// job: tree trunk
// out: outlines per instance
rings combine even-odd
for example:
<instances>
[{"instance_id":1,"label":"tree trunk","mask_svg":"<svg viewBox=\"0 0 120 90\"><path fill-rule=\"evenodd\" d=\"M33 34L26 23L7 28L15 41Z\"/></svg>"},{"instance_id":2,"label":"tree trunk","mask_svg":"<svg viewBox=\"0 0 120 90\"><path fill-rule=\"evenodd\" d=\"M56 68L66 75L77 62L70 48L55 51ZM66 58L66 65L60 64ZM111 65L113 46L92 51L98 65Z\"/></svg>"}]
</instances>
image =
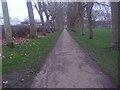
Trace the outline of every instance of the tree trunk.
<instances>
[{"instance_id":1,"label":"tree trunk","mask_svg":"<svg viewBox=\"0 0 120 90\"><path fill-rule=\"evenodd\" d=\"M120 2L119 3L117 2L111 2L111 6L112 18L112 47L115 48L120 48L120 43L119 39L120 41L120 36L118 35L119 33L120 27L119 23L120 25L120 6L119 8Z\"/></svg>"},{"instance_id":2,"label":"tree trunk","mask_svg":"<svg viewBox=\"0 0 120 90\"><path fill-rule=\"evenodd\" d=\"M71 30L76 32L77 31L78 31L79 26L78 23L78 17L79 19L78 14L78 4L75 2L70 2L68 5L68 9L67 16L68 22L67 20L68 24L68 28L72 29ZM76 29L77 29L78 30L76 30Z\"/></svg>"},{"instance_id":3,"label":"tree trunk","mask_svg":"<svg viewBox=\"0 0 120 90\"><path fill-rule=\"evenodd\" d=\"M47 27L49 34L52 30L50 28L50 22L48 17L47 20Z\"/></svg>"},{"instance_id":4,"label":"tree trunk","mask_svg":"<svg viewBox=\"0 0 120 90\"><path fill-rule=\"evenodd\" d=\"M82 16L80 18L80 25L81 35L84 36L85 35L84 28L84 20Z\"/></svg>"},{"instance_id":5,"label":"tree trunk","mask_svg":"<svg viewBox=\"0 0 120 90\"><path fill-rule=\"evenodd\" d=\"M62 30L63 28L63 7L62 9L61 4L57 3L55 5L55 26L57 30Z\"/></svg>"},{"instance_id":6,"label":"tree trunk","mask_svg":"<svg viewBox=\"0 0 120 90\"><path fill-rule=\"evenodd\" d=\"M50 28L53 33L55 30L55 26L54 19L51 15L52 19L50 22L50 24L51 28Z\"/></svg>"},{"instance_id":7,"label":"tree trunk","mask_svg":"<svg viewBox=\"0 0 120 90\"><path fill-rule=\"evenodd\" d=\"M80 22L80 31L82 36L86 35L85 34L84 29L84 17L83 19L84 11L84 5L83 7L82 2L79 2L78 5L78 10L81 10L77 12L79 12Z\"/></svg>"},{"instance_id":8,"label":"tree trunk","mask_svg":"<svg viewBox=\"0 0 120 90\"><path fill-rule=\"evenodd\" d=\"M42 7L41 2L38 2L38 9L39 7L38 13L39 13L42 24L42 31L43 35L46 35L46 30L44 22L44 19L42 14L43 10L42 12Z\"/></svg>"},{"instance_id":9,"label":"tree trunk","mask_svg":"<svg viewBox=\"0 0 120 90\"><path fill-rule=\"evenodd\" d=\"M92 39L93 39L93 34L92 21L92 12L93 2L87 2L87 14L88 18L89 30L89 38Z\"/></svg>"},{"instance_id":10,"label":"tree trunk","mask_svg":"<svg viewBox=\"0 0 120 90\"><path fill-rule=\"evenodd\" d=\"M59 15L56 15L55 22L55 28L56 30L60 30L60 26Z\"/></svg>"},{"instance_id":11,"label":"tree trunk","mask_svg":"<svg viewBox=\"0 0 120 90\"><path fill-rule=\"evenodd\" d=\"M52 24L53 30L51 31L55 31L56 30L55 27L55 18L52 18Z\"/></svg>"},{"instance_id":12,"label":"tree trunk","mask_svg":"<svg viewBox=\"0 0 120 90\"><path fill-rule=\"evenodd\" d=\"M46 12L45 15L46 13L47 24L47 28L48 32L51 32L50 27L50 23L49 16Z\"/></svg>"},{"instance_id":13,"label":"tree trunk","mask_svg":"<svg viewBox=\"0 0 120 90\"><path fill-rule=\"evenodd\" d=\"M28 12L30 23L30 38L36 38L37 36L37 31L36 31L34 17L33 10L31 2L28 0L27 0L27 4ZM28 3L28 1L29 1L29 2Z\"/></svg>"},{"instance_id":14,"label":"tree trunk","mask_svg":"<svg viewBox=\"0 0 120 90\"><path fill-rule=\"evenodd\" d=\"M62 24L64 24L63 15L63 9L61 9L59 14L60 14L59 18L60 26L60 30L63 30L64 29L64 25Z\"/></svg>"},{"instance_id":15,"label":"tree trunk","mask_svg":"<svg viewBox=\"0 0 120 90\"><path fill-rule=\"evenodd\" d=\"M47 22L47 30L50 34L51 31L50 28L50 24L49 15L46 9L46 5L44 1L43 4L43 10L46 16Z\"/></svg>"},{"instance_id":16,"label":"tree trunk","mask_svg":"<svg viewBox=\"0 0 120 90\"><path fill-rule=\"evenodd\" d=\"M56 7L56 12L55 16L56 14L55 19L55 26L56 30L60 30L61 29L60 26L61 21L60 16L59 12L60 14L58 7Z\"/></svg>"},{"instance_id":17,"label":"tree trunk","mask_svg":"<svg viewBox=\"0 0 120 90\"><path fill-rule=\"evenodd\" d=\"M5 28L6 38L7 46L9 47L13 47L14 45L13 44L12 33L10 24L9 15L7 3L7 1L5 0L6 1L2 2L2 7L4 19Z\"/></svg>"}]
</instances>

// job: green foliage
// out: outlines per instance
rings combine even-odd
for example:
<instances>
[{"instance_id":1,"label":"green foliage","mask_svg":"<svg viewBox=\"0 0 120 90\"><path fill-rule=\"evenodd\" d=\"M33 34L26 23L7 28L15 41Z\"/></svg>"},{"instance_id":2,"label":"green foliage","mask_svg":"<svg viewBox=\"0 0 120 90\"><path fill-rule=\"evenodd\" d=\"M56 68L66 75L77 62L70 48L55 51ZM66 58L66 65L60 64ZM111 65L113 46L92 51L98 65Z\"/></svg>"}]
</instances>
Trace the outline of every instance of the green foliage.
<instances>
[{"instance_id":1,"label":"green foliage","mask_svg":"<svg viewBox=\"0 0 120 90\"><path fill-rule=\"evenodd\" d=\"M50 52L53 47L55 43L58 38L59 34L60 36L61 31L56 31L58 32L55 32L46 36L43 38L39 38L33 39L30 41L24 44L19 44L14 46L16 47L12 48L3 47L3 56L6 57L2 59L2 71L3 69L2 74L4 75L8 74L8 73L13 71L16 70L26 67L30 69L34 69L34 70L38 71L41 65L44 61L46 57L47 57L49 52Z\"/></svg>"},{"instance_id":2,"label":"green foliage","mask_svg":"<svg viewBox=\"0 0 120 90\"><path fill-rule=\"evenodd\" d=\"M84 36L80 36L79 33L73 32L74 31L69 31L70 33L73 37L78 43L78 44L86 50L87 50L91 57L100 65L104 72L110 76L115 83L118 83L118 51L110 50L109 47L112 41L111 38L112 40L112 30L108 29L95 29L93 30L94 34L94 39L90 40L92 39L89 39L89 30L86 29L85 32L86 30L86 35Z\"/></svg>"}]
</instances>

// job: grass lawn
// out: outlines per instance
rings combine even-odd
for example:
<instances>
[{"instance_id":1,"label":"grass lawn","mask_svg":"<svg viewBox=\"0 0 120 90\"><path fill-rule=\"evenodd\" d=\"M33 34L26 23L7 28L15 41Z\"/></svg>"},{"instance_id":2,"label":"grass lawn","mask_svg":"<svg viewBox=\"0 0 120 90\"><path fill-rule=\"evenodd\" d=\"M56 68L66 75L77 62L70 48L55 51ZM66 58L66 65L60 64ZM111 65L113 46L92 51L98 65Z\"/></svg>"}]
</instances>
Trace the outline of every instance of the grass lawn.
<instances>
[{"instance_id":1,"label":"grass lawn","mask_svg":"<svg viewBox=\"0 0 120 90\"><path fill-rule=\"evenodd\" d=\"M40 68L45 59L48 55L49 53L52 49L61 32L63 31L61 30L62 31L57 31L53 33L48 34L48 35L43 38L41 38L33 39L28 42L24 44L19 44L14 46L16 47L12 48L3 47L3 56L5 56L6 57L2 59L2 69L3 71L2 70L3 78L4 80L8 80L9 81L7 87L26 87L32 82L28 82L29 79L29 81L31 80L30 77L32 78L36 73L40 71ZM22 79L24 79L23 83L22 81L20 81L22 82L18 81Z\"/></svg>"},{"instance_id":2,"label":"grass lawn","mask_svg":"<svg viewBox=\"0 0 120 90\"><path fill-rule=\"evenodd\" d=\"M92 40L89 39L89 32L87 29L85 30L86 34L85 36L80 36L80 34L76 32L70 31L69 29L69 32L72 36L78 43L81 47L85 49L90 55L100 66L107 75L109 75L116 84L118 83L118 51L110 50L107 48L110 46L112 37L111 34L112 33L110 29L94 29L94 39Z\"/></svg>"}]
</instances>

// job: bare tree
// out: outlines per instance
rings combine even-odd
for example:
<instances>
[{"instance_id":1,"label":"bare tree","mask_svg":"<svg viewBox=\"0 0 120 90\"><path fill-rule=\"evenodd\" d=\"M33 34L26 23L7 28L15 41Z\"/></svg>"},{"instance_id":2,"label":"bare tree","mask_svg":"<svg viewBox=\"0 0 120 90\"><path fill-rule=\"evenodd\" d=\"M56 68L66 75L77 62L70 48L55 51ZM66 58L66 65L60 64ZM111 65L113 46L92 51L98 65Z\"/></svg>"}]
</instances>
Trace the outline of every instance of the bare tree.
<instances>
[{"instance_id":1,"label":"bare tree","mask_svg":"<svg viewBox=\"0 0 120 90\"><path fill-rule=\"evenodd\" d=\"M93 2L87 2L87 14L89 26L89 35L90 33L89 38L92 39L93 39L93 32L92 19L92 14Z\"/></svg>"},{"instance_id":2,"label":"bare tree","mask_svg":"<svg viewBox=\"0 0 120 90\"><path fill-rule=\"evenodd\" d=\"M5 1L2 1L2 7L4 19L5 29L6 36L7 46L9 47L13 47L14 45L13 44L12 35L10 23L9 16L8 8L7 4L7 0L3 0Z\"/></svg>"},{"instance_id":3,"label":"bare tree","mask_svg":"<svg viewBox=\"0 0 120 90\"><path fill-rule=\"evenodd\" d=\"M45 24L43 16L43 8L42 3L38 0L37 3L34 2L36 10L38 11L41 21L42 25L42 31L43 35L46 35L46 31Z\"/></svg>"},{"instance_id":4,"label":"bare tree","mask_svg":"<svg viewBox=\"0 0 120 90\"><path fill-rule=\"evenodd\" d=\"M64 11L65 5L67 3L63 2L65 3L59 2L48 2L47 10L48 10L51 17L52 25L52 26L54 29L55 30L62 30L64 27L64 20L65 22L64 18L65 14L65 9Z\"/></svg>"},{"instance_id":5,"label":"bare tree","mask_svg":"<svg viewBox=\"0 0 120 90\"><path fill-rule=\"evenodd\" d=\"M84 5L82 2L78 2L78 8L79 12L78 10L79 14L80 20L80 31L82 36L86 35L85 34L84 29L84 8L85 10Z\"/></svg>"},{"instance_id":6,"label":"bare tree","mask_svg":"<svg viewBox=\"0 0 120 90\"><path fill-rule=\"evenodd\" d=\"M63 4L60 2L56 2L54 3L55 9L54 13L55 15L55 26L57 30L62 30L63 28Z\"/></svg>"},{"instance_id":7,"label":"bare tree","mask_svg":"<svg viewBox=\"0 0 120 90\"><path fill-rule=\"evenodd\" d=\"M56 17L55 12L55 3L51 2L53 3L48 2L48 5L46 7L49 12L51 18L50 23L52 28L52 32L53 31L57 30L55 28L55 15Z\"/></svg>"},{"instance_id":8,"label":"bare tree","mask_svg":"<svg viewBox=\"0 0 120 90\"><path fill-rule=\"evenodd\" d=\"M30 23L30 38L36 38L37 36L37 32L35 26L34 16L33 11L32 5L30 0L27 0L27 4L28 12Z\"/></svg>"},{"instance_id":9,"label":"bare tree","mask_svg":"<svg viewBox=\"0 0 120 90\"><path fill-rule=\"evenodd\" d=\"M79 22L78 19L79 19L78 14L78 4L75 2L70 2L68 3L67 16L68 28L74 31L77 31L79 26L78 23Z\"/></svg>"}]
</instances>

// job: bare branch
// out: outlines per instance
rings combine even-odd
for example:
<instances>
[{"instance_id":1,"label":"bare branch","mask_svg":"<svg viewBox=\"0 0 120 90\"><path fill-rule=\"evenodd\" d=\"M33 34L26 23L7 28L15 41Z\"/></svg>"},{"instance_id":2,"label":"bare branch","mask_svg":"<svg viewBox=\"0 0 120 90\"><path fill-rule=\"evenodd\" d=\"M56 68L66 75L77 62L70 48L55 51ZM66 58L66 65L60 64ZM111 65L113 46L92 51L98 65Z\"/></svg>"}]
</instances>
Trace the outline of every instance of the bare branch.
<instances>
[{"instance_id":1,"label":"bare branch","mask_svg":"<svg viewBox=\"0 0 120 90\"><path fill-rule=\"evenodd\" d=\"M93 2L99 5L110 7L111 6L106 4L95 2Z\"/></svg>"}]
</instances>

